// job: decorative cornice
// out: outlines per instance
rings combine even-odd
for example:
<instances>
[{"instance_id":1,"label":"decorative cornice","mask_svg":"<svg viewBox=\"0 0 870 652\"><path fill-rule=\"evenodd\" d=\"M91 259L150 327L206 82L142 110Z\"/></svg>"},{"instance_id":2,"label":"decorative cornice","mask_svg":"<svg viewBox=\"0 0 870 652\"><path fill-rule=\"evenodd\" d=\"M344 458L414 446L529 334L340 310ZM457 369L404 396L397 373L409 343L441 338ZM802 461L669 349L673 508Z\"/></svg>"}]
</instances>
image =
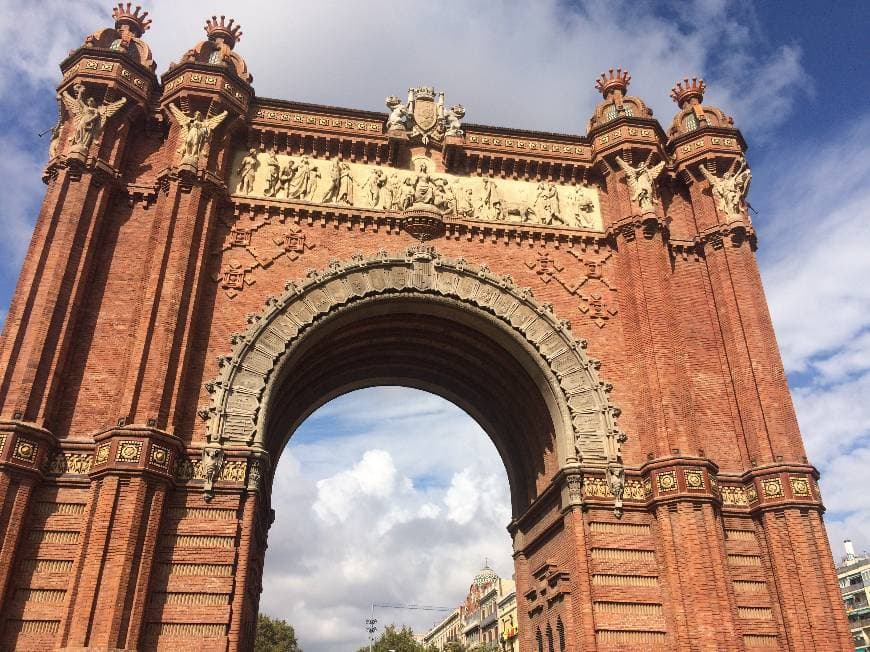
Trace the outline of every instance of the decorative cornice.
<instances>
[{"instance_id":1,"label":"decorative cornice","mask_svg":"<svg viewBox=\"0 0 870 652\"><path fill-rule=\"evenodd\" d=\"M57 444L55 436L49 431L33 423L15 419L0 421L0 469L8 469L40 476L44 475L52 451Z\"/></svg>"},{"instance_id":2,"label":"decorative cornice","mask_svg":"<svg viewBox=\"0 0 870 652\"><path fill-rule=\"evenodd\" d=\"M736 221L726 224L719 224L704 230L698 235L696 240L702 252L707 249L720 250L724 247L726 242L730 243L730 247L738 248L747 242L753 252L757 249L757 240L755 231L751 224L740 221Z\"/></svg>"},{"instance_id":3,"label":"decorative cornice","mask_svg":"<svg viewBox=\"0 0 870 652\"><path fill-rule=\"evenodd\" d=\"M663 218L654 212L649 212L643 215L631 215L612 222L606 226L605 234L608 239L615 241L621 238L627 241L634 241L639 233L646 240L652 239L657 234L661 234L664 241L669 240L669 218Z\"/></svg>"}]
</instances>

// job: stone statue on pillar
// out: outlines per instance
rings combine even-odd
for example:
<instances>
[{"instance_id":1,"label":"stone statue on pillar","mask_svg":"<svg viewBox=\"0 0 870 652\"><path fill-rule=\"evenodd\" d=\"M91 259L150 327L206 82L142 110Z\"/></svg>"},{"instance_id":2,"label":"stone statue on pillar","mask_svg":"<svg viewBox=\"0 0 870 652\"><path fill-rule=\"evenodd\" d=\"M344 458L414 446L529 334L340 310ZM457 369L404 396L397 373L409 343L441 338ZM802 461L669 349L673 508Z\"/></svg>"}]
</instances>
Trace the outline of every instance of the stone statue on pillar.
<instances>
[{"instance_id":1,"label":"stone statue on pillar","mask_svg":"<svg viewBox=\"0 0 870 652\"><path fill-rule=\"evenodd\" d=\"M81 83L74 86L75 96L68 93L61 94L61 98L65 106L73 118L74 128L69 141L71 145L70 151L74 153L87 154L92 143L101 133L108 119L114 115L126 102L126 97L122 97L117 101L97 106L93 98L85 98L85 88Z\"/></svg>"},{"instance_id":2,"label":"stone statue on pillar","mask_svg":"<svg viewBox=\"0 0 870 652\"><path fill-rule=\"evenodd\" d=\"M649 160L640 163L637 167L633 167L624 161L621 157L617 156L616 161L620 168L625 172L631 194L631 200L643 211L651 211L657 201L654 189L654 182L662 172L665 162L663 161L654 166L649 167Z\"/></svg>"},{"instance_id":3,"label":"stone statue on pillar","mask_svg":"<svg viewBox=\"0 0 870 652\"><path fill-rule=\"evenodd\" d=\"M701 173L710 184L717 206L726 216L728 223L740 219L742 212L742 207L749 188L752 176L745 159L741 157L734 162L729 170L721 177L716 176L703 165L700 166Z\"/></svg>"},{"instance_id":4,"label":"stone statue on pillar","mask_svg":"<svg viewBox=\"0 0 870 652\"><path fill-rule=\"evenodd\" d=\"M209 118L204 118L200 112L196 111L192 117L188 116L172 103L168 107L181 128L181 144L178 151L182 156L182 164L197 166L199 158L203 153L210 138L212 131L228 116L226 111Z\"/></svg>"}]
</instances>

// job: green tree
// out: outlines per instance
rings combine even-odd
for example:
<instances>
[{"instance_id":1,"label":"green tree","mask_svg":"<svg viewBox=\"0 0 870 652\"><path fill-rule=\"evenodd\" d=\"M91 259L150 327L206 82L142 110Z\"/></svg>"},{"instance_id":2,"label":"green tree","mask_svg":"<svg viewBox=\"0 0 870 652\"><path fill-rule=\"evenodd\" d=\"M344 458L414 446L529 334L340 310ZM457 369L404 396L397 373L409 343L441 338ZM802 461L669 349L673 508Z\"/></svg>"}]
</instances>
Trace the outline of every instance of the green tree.
<instances>
[{"instance_id":1,"label":"green tree","mask_svg":"<svg viewBox=\"0 0 870 652\"><path fill-rule=\"evenodd\" d=\"M388 652L393 649L396 652L427 652L427 650L421 643L417 642L411 629L404 626L400 631L393 625L388 625L378 640L372 643L371 652ZM360 648L358 652L369 652L369 646L367 645Z\"/></svg>"},{"instance_id":2,"label":"green tree","mask_svg":"<svg viewBox=\"0 0 870 652\"><path fill-rule=\"evenodd\" d=\"M302 652L298 645L293 627L284 620L270 617L260 613L258 617L256 637L254 647L254 652Z\"/></svg>"}]
</instances>

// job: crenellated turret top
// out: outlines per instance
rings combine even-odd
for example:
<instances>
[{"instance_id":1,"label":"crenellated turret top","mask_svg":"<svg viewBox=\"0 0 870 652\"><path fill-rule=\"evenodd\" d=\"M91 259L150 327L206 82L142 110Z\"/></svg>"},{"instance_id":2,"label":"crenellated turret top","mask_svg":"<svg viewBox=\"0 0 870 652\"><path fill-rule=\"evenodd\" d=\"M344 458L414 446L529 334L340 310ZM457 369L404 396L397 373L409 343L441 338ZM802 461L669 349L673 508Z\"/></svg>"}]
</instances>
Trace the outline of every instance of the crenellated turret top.
<instances>
[{"instance_id":1,"label":"crenellated turret top","mask_svg":"<svg viewBox=\"0 0 870 652\"><path fill-rule=\"evenodd\" d=\"M141 37L150 27L152 21L148 17L148 11L141 11L141 6L133 6L129 3L120 3L112 9L112 17L114 21L114 27L101 29L88 36L83 43L83 47L117 51L122 52L135 62L140 64L153 72L156 68L150 48Z\"/></svg>"},{"instance_id":2,"label":"crenellated turret top","mask_svg":"<svg viewBox=\"0 0 870 652\"><path fill-rule=\"evenodd\" d=\"M588 129L590 131L620 117L635 117L650 118L653 114L652 110L638 97L625 95L631 79L630 72L619 67L615 70L611 68L607 73L602 73L595 83L595 87L603 95L603 101L597 105L594 113L589 122Z\"/></svg>"},{"instance_id":3,"label":"crenellated turret top","mask_svg":"<svg viewBox=\"0 0 870 652\"><path fill-rule=\"evenodd\" d=\"M674 118L668 131L668 135L671 139L706 126L715 127L733 128L733 119L718 108L702 104L706 86L703 79L695 77L690 79L686 77L682 82L678 81L672 89L670 96L679 106L680 110Z\"/></svg>"},{"instance_id":4,"label":"crenellated turret top","mask_svg":"<svg viewBox=\"0 0 870 652\"><path fill-rule=\"evenodd\" d=\"M207 20L204 29L207 35L207 39L199 43L185 53L179 63L170 65L170 70L186 62L226 67L236 74L240 79L250 84L253 80L253 76L249 73L245 60L232 49L242 36L241 26L231 18L227 20L225 16L214 16Z\"/></svg>"}]
</instances>

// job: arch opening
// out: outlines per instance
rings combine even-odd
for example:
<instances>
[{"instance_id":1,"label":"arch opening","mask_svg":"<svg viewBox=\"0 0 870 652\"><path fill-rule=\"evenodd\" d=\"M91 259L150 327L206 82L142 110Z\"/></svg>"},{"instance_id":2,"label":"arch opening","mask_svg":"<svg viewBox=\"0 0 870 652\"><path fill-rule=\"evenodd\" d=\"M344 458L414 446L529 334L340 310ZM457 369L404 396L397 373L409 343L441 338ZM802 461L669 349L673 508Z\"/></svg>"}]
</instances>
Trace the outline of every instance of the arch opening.
<instances>
[{"instance_id":1,"label":"arch opening","mask_svg":"<svg viewBox=\"0 0 870 652\"><path fill-rule=\"evenodd\" d=\"M399 605L432 605L453 610L465 603L472 578L485 563L504 580L499 586L504 596L512 592L514 567L510 537L504 527L510 517L509 492L505 468L490 439L466 412L440 397L408 388L381 386L347 393L326 403L309 415L294 433L277 465L270 503L275 510L263 571L261 612L293 623L305 649L360 649L366 640L360 624L370 617L371 602ZM374 617L378 619L377 638L389 624L411 627L417 635L427 631L448 615L448 611L375 608ZM433 451L425 444L434 434L440 445ZM378 406L377 413L365 414L364 405Z\"/></svg>"}]
</instances>

